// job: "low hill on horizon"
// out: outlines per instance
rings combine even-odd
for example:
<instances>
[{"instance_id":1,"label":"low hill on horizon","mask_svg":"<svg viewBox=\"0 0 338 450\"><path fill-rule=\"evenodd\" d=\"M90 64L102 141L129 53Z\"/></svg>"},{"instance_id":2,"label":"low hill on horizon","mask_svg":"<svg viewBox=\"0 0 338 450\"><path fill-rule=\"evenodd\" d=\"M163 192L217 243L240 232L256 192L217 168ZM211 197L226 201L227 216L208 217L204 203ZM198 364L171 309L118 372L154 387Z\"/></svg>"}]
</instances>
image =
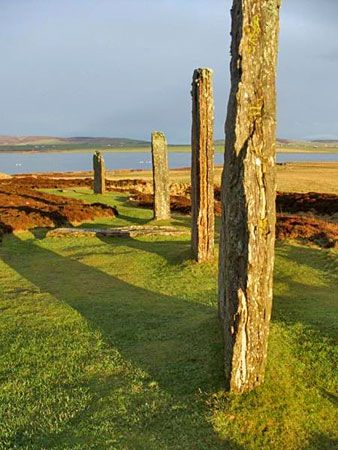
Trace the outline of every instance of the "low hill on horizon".
<instances>
[{"instance_id":1,"label":"low hill on horizon","mask_svg":"<svg viewBox=\"0 0 338 450\"><path fill-rule=\"evenodd\" d=\"M329 140L295 140L283 138L277 138L277 144L280 145L287 145L285 146L292 145L312 145L312 146L317 144L322 145L337 146L338 144L338 140L333 140L335 139ZM225 145L225 143L224 139L214 141L216 145Z\"/></svg>"},{"instance_id":2,"label":"low hill on horizon","mask_svg":"<svg viewBox=\"0 0 338 450\"><path fill-rule=\"evenodd\" d=\"M149 141L127 138L97 137L88 137L84 136L74 137L32 136L18 136L0 135L0 152L44 152L67 151L90 151L99 150L106 151L110 149L115 150L119 150L140 149L149 148L151 144ZM328 151L333 150L336 152L338 148L338 140L299 141L277 138L277 148L289 151L295 151L295 149L299 151ZM169 147L178 149L190 147L190 144L181 144L169 143ZM224 147L224 139L215 139L215 145L220 152L220 147Z\"/></svg>"},{"instance_id":3,"label":"low hill on horizon","mask_svg":"<svg viewBox=\"0 0 338 450\"><path fill-rule=\"evenodd\" d=\"M68 144L72 145L99 145L117 147L131 147L149 145L148 141L125 138L95 137L69 137L37 136L12 136L0 135L0 146L32 146L53 145L57 146L61 145L64 146Z\"/></svg>"}]
</instances>

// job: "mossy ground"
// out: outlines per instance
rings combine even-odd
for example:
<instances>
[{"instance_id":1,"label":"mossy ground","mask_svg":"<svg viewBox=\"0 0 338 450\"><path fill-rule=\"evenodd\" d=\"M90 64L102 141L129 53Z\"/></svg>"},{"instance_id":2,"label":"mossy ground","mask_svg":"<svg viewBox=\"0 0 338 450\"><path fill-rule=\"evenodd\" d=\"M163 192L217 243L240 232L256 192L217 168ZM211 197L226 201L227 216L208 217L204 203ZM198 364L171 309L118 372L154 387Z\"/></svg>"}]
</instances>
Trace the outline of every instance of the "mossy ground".
<instances>
[{"instance_id":1,"label":"mossy ground","mask_svg":"<svg viewBox=\"0 0 338 450\"><path fill-rule=\"evenodd\" d=\"M252 393L241 396L229 395L223 391L222 345L218 322L216 293L217 263L201 265L190 262L190 238L67 238L59 239L45 238L45 231L6 236L0 250L0 344L0 449L7 449L263 449L337 449L336 409L338 401L335 371L338 309L337 304L337 256L335 252L289 244L277 244L274 309L269 346L269 357L265 384ZM121 194L95 196L79 189L66 194L91 201L103 201L118 207L120 218L101 222L101 226L145 223L151 219L151 211L132 208L126 202L126 196ZM176 216L172 223L188 227L188 217Z\"/></svg>"}]
</instances>

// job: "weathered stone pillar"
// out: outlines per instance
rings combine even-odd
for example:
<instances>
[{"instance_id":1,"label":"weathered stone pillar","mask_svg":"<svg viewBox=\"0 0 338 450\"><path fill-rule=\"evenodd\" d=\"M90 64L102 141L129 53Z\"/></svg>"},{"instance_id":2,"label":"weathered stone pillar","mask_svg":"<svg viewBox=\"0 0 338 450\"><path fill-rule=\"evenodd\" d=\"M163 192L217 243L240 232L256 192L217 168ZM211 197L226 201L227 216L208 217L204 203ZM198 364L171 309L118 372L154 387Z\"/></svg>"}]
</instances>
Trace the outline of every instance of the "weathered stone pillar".
<instances>
[{"instance_id":1,"label":"weathered stone pillar","mask_svg":"<svg viewBox=\"0 0 338 450\"><path fill-rule=\"evenodd\" d=\"M96 151L93 157L94 180L94 193L97 194L104 194L105 192L105 168L104 159L100 152Z\"/></svg>"},{"instance_id":2,"label":"weathered stone pillar","mask_svg":"<svg viewBox=\"0 0 338 450\"><path fill-rule=\"evenodd\" d=\"M237 393L251 390L263 381L267 354L267 348L272 299L275 229L275 96L276 63L278 48L279 14L280 0L234 0L232 10L231 87L226 124L225 162L222 181L222 223L220 236L219 283L219 310L224 333L225 351L225 371L228 388Z\"/></svg>"},{"instance_id":3,"label":"weathered stone pillar","mask_svg":"<svg viewBox=\"0 0 338 450\"><path fill-rule=\"evenodd\" d=\"M214 122L214 111L213 90L212 83L213 73L211 69L203 68L194 71L192 85L192 158L191 175L192 225L191 242L193 257L199 262L207 261L213 259L214 249L214 138L213 134Z\"/></svg>"},{"instance_id":4,"label":"weathered stone pillar","mask_svg":"<svg viewBox=\"0 0 338 450\"><path fill-rule=\"evenodd\" d=\"M154 207L154 219L159 220L166 220L170 219L170 187L168 163L168 159L167 142L164 133L156 131L152 133L151 140L152 157L153 177Z\"/></svg>"}]
</instances>

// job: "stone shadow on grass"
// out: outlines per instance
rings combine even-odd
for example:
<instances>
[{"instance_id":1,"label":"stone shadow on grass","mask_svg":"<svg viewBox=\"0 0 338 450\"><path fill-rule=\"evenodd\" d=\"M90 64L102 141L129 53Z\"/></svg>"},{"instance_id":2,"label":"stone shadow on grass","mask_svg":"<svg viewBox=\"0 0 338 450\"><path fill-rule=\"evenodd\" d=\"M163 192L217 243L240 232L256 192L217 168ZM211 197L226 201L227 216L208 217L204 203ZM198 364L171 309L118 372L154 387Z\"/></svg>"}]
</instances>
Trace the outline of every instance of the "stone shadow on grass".
<instances>
[{"instance_id":1,"label":"stone shadow on grass","mask_svg":"<svg viewBox=\"0 0 338 450\"><path fill-rule=\"evenodd\" d=\"M337 262L336 257L329 254L324 250L306 247L297 247L286 244L276 247L276 252L279 258L284 258L295 263L300 266L304 266L320 272L323 277L322 281L325 285L316 286L311 278L298 281L293 278L292 274L275 273L274 281L276 285L282 283L287 286L287 292L274 295L272 320L281 321L288 324L299 322L310 327L321 335L331 339L336 339L338 332L337 317L338 313L336 297L336 293L338 288L337 278L334 274L337 266Z\"/></svg>"},{"instance_id":2,"label":"stone shadow on grass","mask_svg":"<svg viewBox=\"0 0 338 450\"><path fill-rule=\"evenodd\" d=\"M321 433L323 434L319 433L313 435L309 443L302 449L305 450L336 450L338 447L338 440L336 437L327 435L328 434Z\"/></svg>"},{"instance_id":3,"label":"stone shadow on grass","mask_svg":"<svg viewBox=\"0 0 338 450\"><path fill-rule=\"evenodd\" d=\"M99 236L98 238L103 242L108 245L116 247L121 246L139 250L150 253L154 253L167 260L168 263L174 265L183 263L185 261L192 260L191 241L189 238L189 234L187 234L187 238L183 241L179 236L175 242L172 238L166 240L162 240L158 237L152 240L136 238L108 237ZM215 245L214 260L217 261L217 254L219 243L219 236L215 236ZM173 248L172 243L176 243L177 247ZM209 262L205 264L210 264Z\"/></svg>"},{"instance_id":4,"label":"stone shadow on grass","mask_svg":"<svg viewBox=\"0 0 338 450\"><path fill-rule=\"evenodd\" d=\"M82 314L94 328L98 329L107 340L119 349L124 356L153 375L165 389L171 392L193 392L199 388L205 390L222 387L222 351L216 310L205 305L169 296L133 285L92 266L84 264L77 260L62 256L38 245L38 240L22 240L14 235L7 238L14 240L15 254L10 253L8 246L3 254L3 260L18 273L44 291L48 292L60 301L68 304ZM172 371L172 376L168 376L168 365ZM143 346L150 350L142 352Z\"/></svg>"},{"instance_id":5,"label":"stone shadow on grass","mask_svg":"<svg viewBox=\"0 0 338 450\"><path fill-rule=\"evenodd\" d=\"M97 237L108 246L117 247L128 247L132 249L139 250L148 253L153 253L158 255L167 261L168 264L173 265L180 264L191 259L191 244L189 239L172 241L172 238L167 240L160 240L158 237L152 240L127 237L105 237L101 236ZM173 241L177 245L173 247Z\"/></svg>"},{"instance_id":6,"label":"stone shadow on grass","mask_svg":"<svg viewBox=\"0 0 338 450\"><path fill-rule=\"evenodd\" d=\"M213 449L227 448L241 450L238 444L219 441L211 426L206 424L204 401L195 396L200 391L213 392L223 388L222 345L215 308L154 292L128 283L93 267L60 255L39 245L39 240L22 240L15 235L7 237L8 243L1 253L5 263L44 292L48 292L58 300L67 304L80 313L89 323L91 327L101 333L108 345L118 349L122 356L138 367L144 370L158 383L160 387L175 397L187 410L188 414L196 409L195 403L200 401L200 407L205 413L193 414L194 420L200 421L200 425L207 433L209 443L212 435ZM93 397L99 401L105 390L104 386L94 389ZM85 414L89 414L98 406L92 405Z\"/></svg>"}]
</instances>

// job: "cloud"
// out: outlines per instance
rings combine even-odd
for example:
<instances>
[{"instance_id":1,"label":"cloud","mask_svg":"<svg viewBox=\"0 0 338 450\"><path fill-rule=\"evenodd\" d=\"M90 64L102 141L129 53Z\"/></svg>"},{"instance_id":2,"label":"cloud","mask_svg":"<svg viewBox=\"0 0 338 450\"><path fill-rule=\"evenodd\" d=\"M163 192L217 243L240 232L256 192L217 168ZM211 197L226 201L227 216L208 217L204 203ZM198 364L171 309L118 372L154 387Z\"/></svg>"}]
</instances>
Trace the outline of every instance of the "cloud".
<instances>
[{"instance_id":1,"label":"cloud","mask_svg":"<svg viewBox=\"0 0 338 450\"><path fill-rule=\"evenodd\" d=\"M216 137L222 137L229 86L230 0L60 0L56 1L28 0L0 1L0 46L3 62L0 78L3 94L0 106L0 134L102 135L147 138L153 129L164 129L171 142L188 142L190 138L191 105L190 88L192 73L196 67L212 67L215 73ZM329 57L337 52L336 35L338 16L338 2L326 0L285 0L282 8L280 58L278 84L279 91L278 114L280 136L300 138L312 134L338 134L336 123L338 99L335 74L337 66Z\"/></svg>"}]
</instances>

